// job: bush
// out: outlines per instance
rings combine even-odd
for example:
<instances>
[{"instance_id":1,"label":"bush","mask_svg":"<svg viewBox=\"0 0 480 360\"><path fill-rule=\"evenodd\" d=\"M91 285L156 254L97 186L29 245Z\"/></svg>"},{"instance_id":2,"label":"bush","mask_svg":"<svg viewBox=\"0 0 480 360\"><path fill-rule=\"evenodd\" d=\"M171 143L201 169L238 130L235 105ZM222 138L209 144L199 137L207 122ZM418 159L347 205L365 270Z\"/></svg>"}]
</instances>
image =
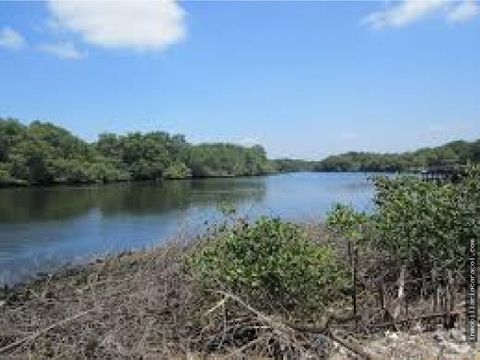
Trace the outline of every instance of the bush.
<instances>
[{"instance_id":1,"label":"bush","mask_svg":"<svg viewBox=\"0 0 480 360\"><path fill-rule=\"evenodd\" d=\"M366 229L369 224L370 219L365 213L356 211L356 210L349 206L341 204L336 204L333 209L328 215L326 221L327 226L337 232L341 235L354 242L354 243L359 242L365 238Z\"/></svg>"},{"instance_id":2,"label":"bush","mask_svg":"<svg viewBox=\"0 0 480 360\"><path fill-rule=\"evenodd\" d=\"M298 315L302 314L312 316L311 311L320 310L342 290L348 285L348 278L344 267L330 246L316 244L307 240L304 233L297 225L283 222L277 219L262 218L252 225L244 224L228 231L223 235L213 239L192 256L192 267L196 275L200 276L204 287L217 287L219 283L236 293L253 302L256 306L264 309L270 306L283 308Z\"/></svg>"},{"instance_id":3,"label":"bush","mask_svg":"<svg viewBox=\"0 0 480 360\"><path fill-rule=\"evenodd\" d=\"M0 182L5 182L10 181L12 177L11 176L7 170L5 169L0 168Z\"/></svg>"},{"instance_id":4,"label":"bush","mask_svg":"<svg viewBox=\"0 0 480 360\"><path fill-rule=\"evenodd\" d=\"M176 162L167 167L167 168L163 173L163 177L167 179L182 179L189 178L192 176L191 171L183 162Z\"/></svg>"},{"instance_id":5,"label":"bush","mask_svg":"<svg viewBox=\"0 0 480 360\"><path fill-rule=\"evenodd\" d=\"M478 174L478 169L473 168L457 182L453 183L449 182L441 183L423 181L416 177L410 177L404 176L393 179L383 178L375 178L375 184L377 189L376 202L377 208L373 218L378 235L377 239L378 245L388 250L391 255L397 263L405 265L419 273L436 268L440 268L456 270L461 269L464 263L467 243L470 238L479 239L480 221L480 178Z\"/></svg>"}]
</instances>

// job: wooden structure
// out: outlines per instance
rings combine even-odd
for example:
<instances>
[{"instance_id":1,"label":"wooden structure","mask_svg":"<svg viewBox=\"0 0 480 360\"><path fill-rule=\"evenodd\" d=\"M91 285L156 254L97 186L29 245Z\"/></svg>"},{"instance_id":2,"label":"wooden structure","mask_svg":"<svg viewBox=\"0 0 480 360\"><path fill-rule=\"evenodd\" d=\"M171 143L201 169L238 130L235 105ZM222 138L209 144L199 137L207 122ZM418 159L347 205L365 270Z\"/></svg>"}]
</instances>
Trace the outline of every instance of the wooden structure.
<instances>
[{"instance_id":1,"label":"wooden structure","mask_svg":"<svg viewBox=\"0 0 480 360\"><path fill-rule=\"evenodd\" d=\"M433 166L420 172L424 181L438 181L436 182L450 181L454 182L458 180L461 176L463 172L461 167L457 166L447 165L440 165L436 166Z\"/></svg>"}]
</instances>

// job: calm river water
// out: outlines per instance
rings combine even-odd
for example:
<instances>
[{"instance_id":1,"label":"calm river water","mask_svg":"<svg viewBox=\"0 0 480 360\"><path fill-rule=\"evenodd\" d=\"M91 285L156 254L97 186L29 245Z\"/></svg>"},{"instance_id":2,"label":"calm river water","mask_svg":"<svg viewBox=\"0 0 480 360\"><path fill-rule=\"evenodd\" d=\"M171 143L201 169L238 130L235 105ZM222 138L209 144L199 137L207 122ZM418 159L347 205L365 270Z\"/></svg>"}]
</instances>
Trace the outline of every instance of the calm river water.
<instances>
[{"instance_id":1,"label":"calm river water","mask_svg":"<svg viewBox=\"0 0 480 360\"><path fill-rule=\"evenodd\" d=\"M321 219L335 202L348 203L360 210L369 210L374 189L363 173L294 173L261 177L226 179L172 180L157 184L150 183L118 184L96 186L0 189L0 284L18 282L40 271L48 271L62 264L84 261L96 256L118 251L148 247L174 238L191 236L205 231L208 225L222 218L219 208L222 204L234 205L240 213L252 218L265 214L296 221Z\"/></svg>"}]
</instances>

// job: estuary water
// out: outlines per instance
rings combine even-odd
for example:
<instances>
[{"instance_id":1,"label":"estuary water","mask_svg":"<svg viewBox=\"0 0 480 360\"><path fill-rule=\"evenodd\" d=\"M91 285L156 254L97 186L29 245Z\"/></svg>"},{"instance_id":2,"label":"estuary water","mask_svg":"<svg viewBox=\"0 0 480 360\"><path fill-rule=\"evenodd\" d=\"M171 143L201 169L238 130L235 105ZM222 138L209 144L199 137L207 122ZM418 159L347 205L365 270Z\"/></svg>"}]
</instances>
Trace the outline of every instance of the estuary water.
<instances>
[{"instance_id":1,"label":"estuary water","mask_svg":"<svg viewBox=\"0 0 480 360\"><path fill-rule=\"evenodd\" d=\"M262 215L276 216L293 221L320 221L336 202L353 205L356 209L367 211L371 209L374 190L366 175L361 173L293 173L258 177L181 180L171 180L158 183L123 183L107 185L43 187L0 189L0 284L12 284L23 280L39 272L48 272L63 264L80 262L111 253L149 247L172 239L187 238L200 234L222 218L221 207L235 207L238 213L253 219Z\"/></svg>"}]
</instances>

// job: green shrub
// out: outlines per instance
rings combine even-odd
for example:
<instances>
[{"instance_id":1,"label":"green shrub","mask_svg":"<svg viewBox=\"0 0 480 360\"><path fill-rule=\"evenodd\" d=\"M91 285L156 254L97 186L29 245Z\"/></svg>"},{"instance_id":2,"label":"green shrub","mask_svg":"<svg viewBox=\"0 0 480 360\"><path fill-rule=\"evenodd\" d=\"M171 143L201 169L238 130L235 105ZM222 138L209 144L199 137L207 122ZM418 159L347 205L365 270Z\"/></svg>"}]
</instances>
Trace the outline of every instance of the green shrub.
<instances>
[{"instance_id":1,"label":"green shrub","mask_svg":"<svg viewBox=\"0 0 480 360\"><path fill-rule=\"evenodd\" d=\"M192 267L195 273L201 277L204 287L218 287L219 283L236 293L252 301L261 308L280 307L289 311L311 315L310 311L321 309L342 290L348 285L348 278L345 269L330 246L316 244L306 239L304 232L296 225L269 218L262 218L252 225L243 224L212 240L192 256Z\"/></svg>"},{"instance_id":2,"label":"green shrub","mask_svg":"<svg viewBox=\"0 0 480 360\"><path fill-rule=\"evenodd\" d=\"M167 179L182 179L189 178L192 176L191 171L183 162L176 162L167 167L167 168L163 173L163 177Z\"/></svg>"},{"instance_id":3,"label":"green shrub","mask_svg":"<svg viewBox=\"0 0 480 360\"><path fill-rule=\"evenodd\" d=\"M370 219L364 212L358 212L350 206L340 204L336 204L333 209L328 215L326 221L327 226L353 242L359 242L365 238L365 231Z\"/></svg>"},{"instance_id":4,"label":"green shrub","mask_svg":"<svg viewBox=\"0 0 480 360\"><path fill-rule=\"evenodd\" d=\"M4 182L10 181L12 177L11 176L7 170L0 167L0 182L6 181Z\"/></svg>"},{"instance_id":5,"label":"green shrub","mask_svg":"<svg viewBox=\"0 0 480 360\"><path fill-rule=\"evenodd\" d=\"M376 201L377 208L373 218L378 235L377 240L380 247L387 249L395 261L419 272L427 271L433 268L461 269L465 260L465 254L467 243L470 238L479 239L480 221L480 178L478 174L478 169L473 168L456 183L446 182L440 183L423 181L419 178L403 176L393 179L382 177L374 179L377 190Z\"/></svg>"}]
</instances>

